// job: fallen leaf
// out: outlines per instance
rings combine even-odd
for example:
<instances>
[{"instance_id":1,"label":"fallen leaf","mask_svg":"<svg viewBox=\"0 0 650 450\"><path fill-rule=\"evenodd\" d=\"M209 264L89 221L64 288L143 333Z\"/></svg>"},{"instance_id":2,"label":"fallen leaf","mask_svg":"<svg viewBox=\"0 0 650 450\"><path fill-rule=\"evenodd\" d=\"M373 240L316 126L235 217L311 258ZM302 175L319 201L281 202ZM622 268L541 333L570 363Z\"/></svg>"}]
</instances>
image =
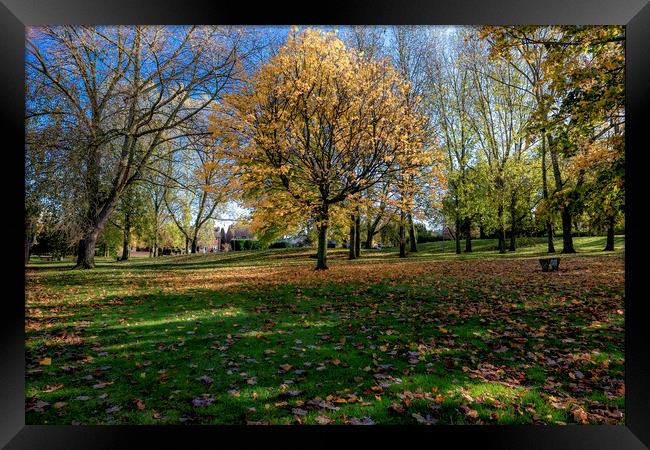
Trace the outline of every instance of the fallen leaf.
<instances>
[{"instance_id":1,"label":"fallen leaf","mask_svg":"<svg viewBox=\"0 0 650 450\"><path fill-rule=\"evenodd\" d=\"M138 410L142 411L146 409L146 405L145 404L141 399L137 398L136 398L132 400Z\"/></svg>"},{"instance_id":2,"label":"fallen leaf","mask_svg":"<svg viewBox=\"0 0 650 450\"><path fill-rule=\"evenodd\" d=\"M324 416L320 415L322 416L317 416L315 419L316 422L321 425L325 425L330 423L334 420L326 416Z\"/></svg>"}]
</instances>

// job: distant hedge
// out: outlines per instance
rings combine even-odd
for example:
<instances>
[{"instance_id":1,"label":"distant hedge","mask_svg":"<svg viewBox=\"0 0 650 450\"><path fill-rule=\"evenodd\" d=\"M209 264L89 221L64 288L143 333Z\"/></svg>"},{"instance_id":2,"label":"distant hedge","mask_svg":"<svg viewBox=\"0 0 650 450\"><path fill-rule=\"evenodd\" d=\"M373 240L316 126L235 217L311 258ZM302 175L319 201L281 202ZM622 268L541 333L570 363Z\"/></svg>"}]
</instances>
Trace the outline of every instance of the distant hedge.
<instances>
[{"instance_id":1,"label":"distant hedge","mask_svg":"<svg viewBox=\"0 0 650 450\"><path fill-rule=\"evenodd\" d=\"M257 250L261 248L258 240L248 239L232 239L230 243L232 250L236 251L249 250Z\"/></svg>"},{"instance_id":2,"label":"distant hedge","mask_svg":"<svg viewBox=\"0 0 650 450\"><path fill-rule=\"evenodd\" d=\"M277 241L279 242L274 242L269 245L269 248L272 249L289 248L290 246L288 242L282 241Z\"/></svg>"}]
</instances>

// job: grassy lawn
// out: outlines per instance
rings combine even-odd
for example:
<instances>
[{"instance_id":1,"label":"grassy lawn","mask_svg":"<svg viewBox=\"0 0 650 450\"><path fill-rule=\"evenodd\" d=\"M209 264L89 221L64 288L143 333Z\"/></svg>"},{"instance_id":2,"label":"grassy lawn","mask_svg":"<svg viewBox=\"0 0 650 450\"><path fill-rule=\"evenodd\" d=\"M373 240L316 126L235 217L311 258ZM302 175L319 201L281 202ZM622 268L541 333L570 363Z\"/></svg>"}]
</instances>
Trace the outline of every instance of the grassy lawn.
<instances>
[{"instance_id":1,"label":"grassy lawn","mask_svg":"<svg viewBox=\"0 0 650 450\"><path fill-rule=\"evenodd\" d=\"M362 259L348 262L345 248L328 251L329 272L314 272L313 250L288 249L135 259L125 262L99 260L98 268L88 271L70 270L72 262L34 262L26 268L26 424L419 424L515 424L624 423L624 238L616 239L617 252L603 253L604 238L574 238L578 255L561 255L560 272L542 273L536 257L544 254L544 238L522 240L519 251L499 256L494 240L474 241L474 254L453 255L453 242L424 244L406 259L398 259L395 249L362 251Z\"/></svg>"}]
</instances>

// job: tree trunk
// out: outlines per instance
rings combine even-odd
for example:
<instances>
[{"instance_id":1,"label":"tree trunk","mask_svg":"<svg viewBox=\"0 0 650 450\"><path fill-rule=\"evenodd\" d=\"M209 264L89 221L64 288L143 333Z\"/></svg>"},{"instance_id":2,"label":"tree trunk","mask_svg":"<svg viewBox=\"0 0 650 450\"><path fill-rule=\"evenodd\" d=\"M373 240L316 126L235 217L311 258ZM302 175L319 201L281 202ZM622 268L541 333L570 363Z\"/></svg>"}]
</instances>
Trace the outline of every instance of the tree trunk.
<instances>
[{"instance_id":1,"label":"tree trunk","mask_svg":"<svg viewBox=\"0 0 650 450\"><path fill-rule=\"evenodd\" d=\"M561 214L563 234L563 246L562 253L574 253L576 252L573 246L571 227L572 218L571 209L571 204L561 207ZM563 186L557 153L551 149L551 158L554 176L556 187L556 191L560 191Z\"/></svg>"},{"instance_id":2,"label":"tree trunk","mask_svg":"<svg viewBox=\"0 0 650 450\"><path fill-rule=\"evenodd\" d=\"M130 255L130 214L125 214L125 220L123 238L123 250L122 255L120 259L124 261L128 260Z\"/></svg>"},{"instance_id":3,"label":"tree trunk","mask_svg":"<svg viewBox=\"0 0 650 450\"><path fill-rule=\"evenodd\" d=\"M399 257L402 258L406 257L406 248L405 225L405 215L403 211L400 212L399 235Z\"/></svg>"},{"instance_id":4,"label":"tree trunk","mask_svg":"<svg viewBox=\"0 0 650 450\"><path fill-rule=\"evenodd\" d=\"M408 225L409 231L410 247L410 251L413 252L417 252L417 242L415 232L414 222L413 221L412 214L409 212L407 215Z\"/></svg>"},{"instance_id":5,"label":"tree trunk","mask_svg":"<svg viewBox=\"0 0 650 450\"><path fill-rule=\"evenodd\" d=\"M198 240L196 234L195 234L192 239L191 246L191 253L194 254L197 252Z\"/></svg>"},{"instance_id":6,"label":"tree trunk","mask_svg":"<svg viewBox=\"0 0 650 450\"><path fill-rule=\"evenodd\" d=\"M460 217L457 216L455 224L455 242L456 254L461 254L461 245L460 243L461 239L460 232L461 226L461 222Z\"/></svg>"},{"instance_id":7,"label":"tree trunk","mask_svg":"<svg viewBox=\"0 0 650 450\"><path fill-rule=\"evenodd\" d=\"M553 231L553 227L552 223L550 219L547 219L546 223L548 240L548 253L555 253L554 242Z\"/></svg>"},{"instance_id":8,"label":"tree trunk","mask_svg":"<svg viewBox=\"0 0 650 450\"><path fill-rule=\"evenodd\" d=\"M153 246L152 250L153 250L152 254L154 258L158 256L158 245L159 223L159 211L160 207L156 206L155 212L154 231L154 239Z\"/></svg>"},{"instance_id":9,"label":"tree trunk","mask_svg":"<svg viewBox=\"0 0 650 450\"><path fill-rule=\"evenodd\" d=\"M480 225L479 230L480 235L479 238L482 239L487 239L487 234L486 236L485 230L483 225Z\"/></svg>"},{"instance_id":10,"label":"tree trunk","mask_svg":"<svg viewBox=\"0 0 650 450\"><path fill-rule=\"evenodd\" d=\"M25 239L25 264L26 264L29 262L31 246L31 240L26 234Z\"/></svg>"},{"instance_id":11,"label":"tree trunk","mask_svg":"<svg viewBox=\"0 0 650 450\"><path fill-rule=\"evenodd\" d=\"M189 237L186 236L185 239L185 254L187 254L189 253L189 249L190 241Z\"/></svg>"},{"instance_id":12,"label":"tree trunk","mask_svg":"<svg viewBox=\"0 0 650 450\"><path fill-rule=\"evenodd\" d=\"M374 228L369 222L368 226L367 231L366 241L365 239L364 248L367 249L372 249L372 242L375 232L374 233Z\"/></svg>"},{"instance_id":13,"label":"tree trunk","mask_svg":"<svg viewBox=\"0 0 650 450\"><path fill-rule=\"evenodd\" d=\"M543 197L547 207L547 215L549 216L546 221L547 235L548 253L555 253L554 243L553 238L553 229L552 222L550 218L549 196L548 194L547 177L546 154L546 133L545 130L542 134L542 183Z\"/></svg>"},{"instance_id":14,"label":"tree trunk","mask_svg":"<svg viewBox=\"0 0 650 450\"><path fill-rule=\"evenodd\" d=\"M615 224L615 220L614 217L610 217L608 221L606 246L603 251L614 251L614 234L615 230L614 228Z\"/></svg>"},{"instance_id":15,"label":"tree trunk","mask_svg":"<svg viewBox=\"0 0 650 450\"><path fill-rule=\"evenodd\" d=\"M472 251L471 224L471 219L467 216L464 221L466 235L465 236L465 252L467 253L471 253Z\"/></svg>"},{"instance_id":16,"label":"tree trunk","mask_svg":"<svg viewBox=\"0 0 650 450\"><path fill-rule=\"evenodd\" d=\"M516 207L516 198L514 193L511 200L510 210L511 220L511 233L510 240L509 251L516 251L516 235L517 229L516 224L517 226Z\"/></svg>"},{"instance_id":17,"label":"tree trunk","mask_svg":"<svg viewBox=\"0 0 650 450\"><path fill-rule=\"evenodd\" d=\"M377 233L377 227L381 219L381 215L385 209L381 209L380 213L377 216L374 220L371 220L371 216L368 214L368 221L367 234L365 244L365 249L372 249L372 242L374 237Z\"/></svg>"},{"instance_id":18,"label":"tree trunk","mask_svg":"<svg viewBox=\"0 0 650 450\"><path fill-rule=\"evenodd\" d=\"M327 270L327 234L329 217L328 210L328 205L323 205L321 209L319 216L317 219L318 243L316 270Z\"/></svg>"},{"instance_id":19,"label":"tree trunk","mask_svg":"<svg viewBox=\"0 0 650 450\"><path fill-rule=\"evenodd\" d=\"M360 257L361 243L361 219L360 212L359 208L357 208L355 224L355 257L358 258Z\"/></svg>"},{"instance_id":20,"label":"tree trunk","mask_svg":"<svg viewBox=\"0 0 650 450\"><path fill-rule=\"evenodd\" d=\"M77 261L76 268L90 269L95 267L94 259L96 242L97 240L98 234L90 232L85 238L80 240L78 246Z\"/></svg>"},{"instance_id":21,"label":"tree trunk","mask_svg":"<svg viewBox=\"0 0 650 450\"><path fill-rule=\"evenodd\" d=\"M498 241L499 253L506 253L506 248L505 239L506 241L505 232L505 227L503 219L503 207L499 205L498 210L498 216L499 228Z\"/></svg>"},{"instance_id":22,"label":"tree trunk","mask_svg":"<svg viewBox=\"0 0 650 450\"><path fill-rule=\"evenodd\" d=\"M356 237L356 218L354 214L351 214L350 219L349 243L349 260L355 259L356 255L355 251L356 243L355 245Z\"/></svg>"},{"instance_id":23,"label":"tree trunk","mask_svg":"<svg viewBox=\"0 0 650 450\"><path fill-rule=\"evenodd\" d=\"M572 220L571 216L570 207L566 207L562 208L562 217L563 239L563 246L562 253L577 253L573 246L572 233Z\"/></svg>"},{"instance_id":24,"label":"tree trunk","mask_svg":"<svg viewBox=\"0 0 650 450\"><path fill-rule=\"evenodd\" d=\"M111 199L105 202L96 216L92 208L88 214L92 221L92 226L82 238L78 245L76 269L87 269L96 267L94 259L96 242L99 236L104 229L109 217L116 207L119 195L115 192Z\"/></svg>"}]
</instances>

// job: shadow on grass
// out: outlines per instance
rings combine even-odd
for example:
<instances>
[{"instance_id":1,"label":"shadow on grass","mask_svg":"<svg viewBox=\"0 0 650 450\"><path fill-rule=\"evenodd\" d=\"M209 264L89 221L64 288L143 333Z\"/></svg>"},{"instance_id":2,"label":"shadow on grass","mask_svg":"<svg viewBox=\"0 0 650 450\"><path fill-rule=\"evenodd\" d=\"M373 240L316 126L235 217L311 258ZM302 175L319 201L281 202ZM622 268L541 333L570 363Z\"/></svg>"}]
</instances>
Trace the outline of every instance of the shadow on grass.
<instances>
[{"instance_id":1,"label":"shadow on grass","mask_svg":"<svg viewBox=\"0 0 650 450\"><path fill-rule=\"evenodd\" d=\"M502 409L485 403L473 406L479 412L476 420L457 407L468 402L458 391L487 389L483 380L472 380L462 368L476 369L480 364L511 365L523 371L530 362L521 356L539 344L534 340L510 354L495 353L492 348L524 335L530 328L488 340L486 348L480 348L472 341L470 328L457 335L453 329L474 320L478 330L506 325L492 320L486 325L475 322L483 317L479 309L459 317L447 314L448 296L424 297L379 284L354 297L355 285L334 285L327 288L301 288L302 298L295 297L295 287L288 285L260 292L228 292L201 289L181 294L141 295L127 296L118 304L99 307L96 302L68 307L42 319L93 317L84 327L53 328L77 333L83 342L75 346L62 343L30 345L53 334L28 332L27 371L27 395L51 403L41 412L27 412L27 423L93 424L126 423L242 423L249 421L296 423L296 409L308 412L300 420L313 424L317 416L328 416L341 423L352 417L370 417L377 423L414 423L413 412L443 423L531 423L533 414L517 412L532 398L515 395L495 379L492 396L506 405ZM553 420L571 421L569 413L552 409L541 397L529 393L540 387L533 382L520 388L540 404L534 414L550 415ZM569 317L578 310L576 304L556 309L557 316ZM529 310L516 317L516 321L537 320L540 311ZM561 321L544 321L553 334L560 332ZM317 397L326 403L312 410L306 404ZM576 347L553 342L556 353ZM391 289L399 294L400 301L390 300L385 294ZM45 357L52 358L52 365L40 366L38 361ZM393 403L402 404L405 414L390 408ZM438 329L443 324L453 330L449 335ZM579 342L588 342L592 335L586 333ZM46 392L60 383L61 388ZM445 397L436 401L437 393Z\"/></svg>"}]
</instances>

